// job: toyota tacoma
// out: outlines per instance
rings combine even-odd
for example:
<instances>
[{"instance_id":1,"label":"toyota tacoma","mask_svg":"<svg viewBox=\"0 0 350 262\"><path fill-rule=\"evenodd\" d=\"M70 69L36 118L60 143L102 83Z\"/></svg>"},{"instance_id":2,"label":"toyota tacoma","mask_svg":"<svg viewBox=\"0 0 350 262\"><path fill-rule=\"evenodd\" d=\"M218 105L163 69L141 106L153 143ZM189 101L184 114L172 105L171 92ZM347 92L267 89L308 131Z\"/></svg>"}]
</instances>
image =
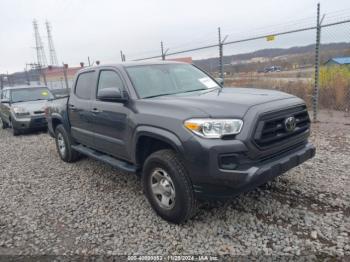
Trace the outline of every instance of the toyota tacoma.
<instances>
[{"instance_id":1,"label":"toyota tacoma","mask_svg":"<svg viewBox=\"0 0 350 262\"><path fill-rule=\"evenodd\" d=\"M166 220L175 223L181 223L189 219L194 212L198 200L210 198L227 198L252 189L268 181L313 157L315 153L315 147L307 141L310 131L310 121L305 102L301 99L289 94L277 91L246 88L224 88L217 80L193 65L176 62L155 62L151 63L127 63L84 68L77 73L69 97L49 101L47 111L49 133L55 138L59 157L66 162L77 161L82 154L104 162L124 171L141 175L144 193L154 211Z\"/></svg>"}]
</instances>

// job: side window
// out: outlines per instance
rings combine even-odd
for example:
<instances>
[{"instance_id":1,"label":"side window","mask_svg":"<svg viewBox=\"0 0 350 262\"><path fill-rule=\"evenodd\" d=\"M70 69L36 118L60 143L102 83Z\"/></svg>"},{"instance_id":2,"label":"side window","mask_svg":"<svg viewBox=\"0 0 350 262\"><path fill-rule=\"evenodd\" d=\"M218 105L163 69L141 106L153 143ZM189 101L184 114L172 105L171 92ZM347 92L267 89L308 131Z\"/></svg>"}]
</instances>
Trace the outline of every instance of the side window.
<instances>
[{"instance_id":1,"label":"side window","mask_svg":"<svg viewBox=\"0 0 350 262\"><path fill-rule=\"evenodd\" d=\"M106 88L115 87L119 87L122 89L124 89L124 85L122 80L120 76L115 71L107 70L102 70L99 75L98 90L100 90Z\"/></svg>"},{"instance_id":2,"label":"side window","mask_svg":"<svg viewBox=\"0 0 350 262\"><path fill-rule=\"evenodd\" d=\"M94 81L94 72L88 72L84 73L81 73L78 77L77 82L75 88L75 93L78 98L89 100L91 97L91 92L94 87L95 82Z\"/></svg>"}]
</instances>

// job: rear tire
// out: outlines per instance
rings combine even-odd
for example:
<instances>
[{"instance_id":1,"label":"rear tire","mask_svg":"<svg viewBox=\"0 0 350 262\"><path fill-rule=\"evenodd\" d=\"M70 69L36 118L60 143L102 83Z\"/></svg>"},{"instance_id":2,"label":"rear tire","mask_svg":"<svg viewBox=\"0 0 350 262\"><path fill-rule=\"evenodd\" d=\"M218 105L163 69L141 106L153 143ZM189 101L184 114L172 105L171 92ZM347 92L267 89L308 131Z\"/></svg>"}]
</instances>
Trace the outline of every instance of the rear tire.
<instances>
[{"instance_id":1,"label":"rear tire","mask_svg":"<svg viewBox=\"0 0 350 262\"><path fill-rule=\"evenodd\" d=\"M70 136L67 132L62 124L61 124L56 127L55 132L55 138L57 150L60 157L64 162L69 162L69 163L77 161L79 158L80 154L71 147L72 145L72 140Z\"/></svg>"},{"instance_id":2,"label":"rear tire","mask_svg":"<svg viewBox=\"0 0 350 262\"><path fill-rule=\"evenodd\" d=\"M178 224L185 222L192 217L196 210L196 201L191 182L183 164L174 151L166 149L158 151L152 154L146 159L143 170L142 179L144 192L150 204L157 214L164 219L170 222Z\"/></svg>"}]
</instances>

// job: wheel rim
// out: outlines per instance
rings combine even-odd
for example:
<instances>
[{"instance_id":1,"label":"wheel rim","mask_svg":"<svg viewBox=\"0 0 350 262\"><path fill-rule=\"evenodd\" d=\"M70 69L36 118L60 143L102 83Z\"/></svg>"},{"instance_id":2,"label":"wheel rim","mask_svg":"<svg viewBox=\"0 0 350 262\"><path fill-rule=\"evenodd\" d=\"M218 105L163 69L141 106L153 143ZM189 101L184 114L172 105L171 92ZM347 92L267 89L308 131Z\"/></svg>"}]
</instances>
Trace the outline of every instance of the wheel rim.
<instances>
[{"instance_id":1,"label":"wheel rim","mask_svg":"<svg viewBox=\"0 0 350 262\"><path fill-rule=\"evenodd\" d=\"M60 133L58 133L57 138L57 143L59 151L61 155L61 156L65 156L66 148L65 142L62 134Z\"/></svg>"},{"instance_id":2,"label":"wheel rim","mask_svg":"<svg viewBox=\"0 0 350 262\"><path fill-rule=\"evenodd\" d=\"M165 170L160 168L157 168L152 172L150 181L152 194L159 206L165 209L171 209L173 208L175 204L175 200L176 196L174 184L171 178Z\"/></svg>"}]
</instances>

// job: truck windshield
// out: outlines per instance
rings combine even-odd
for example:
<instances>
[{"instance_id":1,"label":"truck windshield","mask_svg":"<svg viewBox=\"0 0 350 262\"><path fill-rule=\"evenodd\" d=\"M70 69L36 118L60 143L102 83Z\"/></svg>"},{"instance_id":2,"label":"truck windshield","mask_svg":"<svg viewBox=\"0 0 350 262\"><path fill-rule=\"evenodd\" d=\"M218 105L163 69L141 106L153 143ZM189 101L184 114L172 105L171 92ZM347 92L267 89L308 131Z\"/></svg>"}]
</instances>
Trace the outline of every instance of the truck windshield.
<instances>
[{"instance_id":1,"label":"truck windshield","mask_svg":"<svg viewBox=\"0 0 350 262\"><path fill-rule=\"evenodd\" d=\"M24 88L22 89L15 89L11 90L11 101L12 103L21 102L31 101L40 100L45 100L52 99L53 97L49 90L46 88Z\"/></svg>"},{"instance_id":2,"label":"truck windshield","mask_svg":"<svg viewBox=\"0 0 350 262\"><path fill-rule=\"evenodd\" d=\"M147 98L159 96L184 93L189 92L219 88L218 84L202 71L191 65L187 64L163 64L159 65L144 65L127 67L126 69L140 98Z\"/></svg>"}]
</instances>

